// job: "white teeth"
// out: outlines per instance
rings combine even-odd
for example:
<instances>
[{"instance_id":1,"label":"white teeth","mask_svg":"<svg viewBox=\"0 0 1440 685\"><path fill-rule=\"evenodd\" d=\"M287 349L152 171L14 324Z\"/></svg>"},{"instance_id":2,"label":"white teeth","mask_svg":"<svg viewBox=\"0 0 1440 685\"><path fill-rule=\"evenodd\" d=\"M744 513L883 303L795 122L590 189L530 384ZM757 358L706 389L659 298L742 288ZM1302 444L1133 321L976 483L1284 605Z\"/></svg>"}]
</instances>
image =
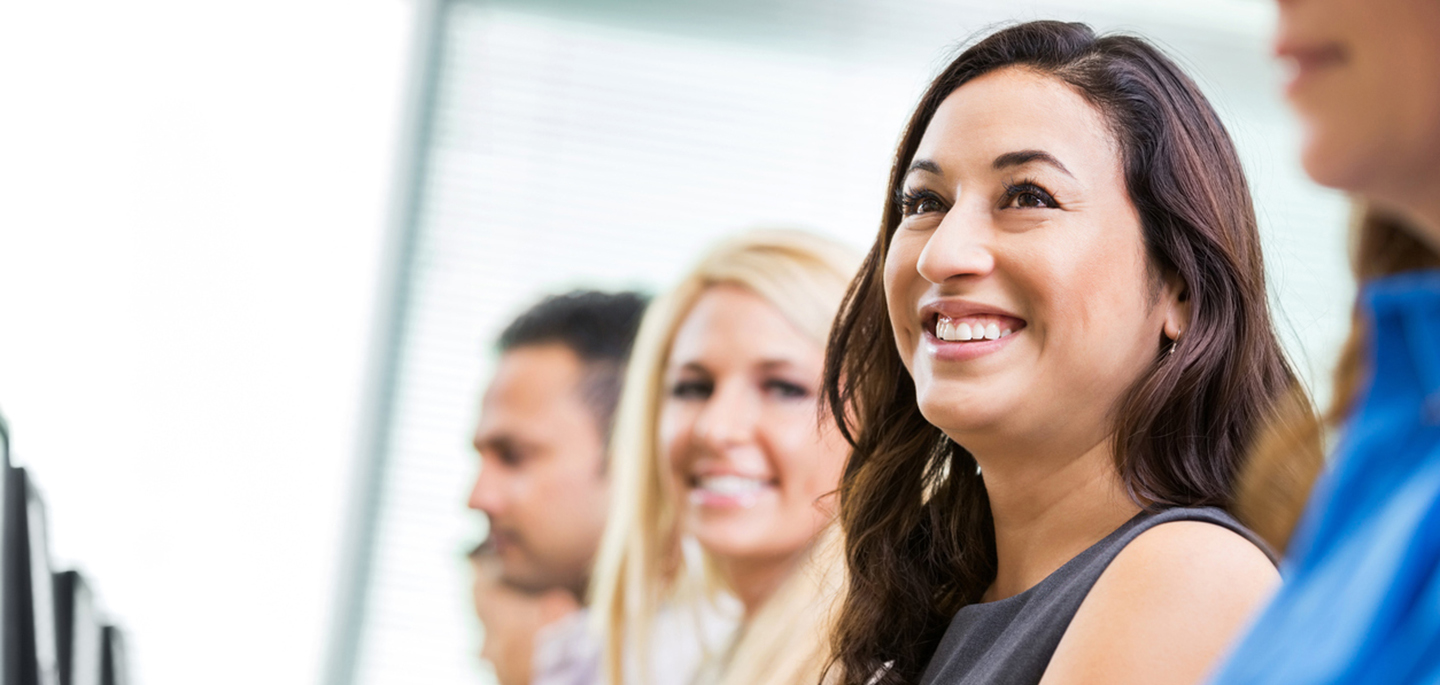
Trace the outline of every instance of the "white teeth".
<instances>
[{"instance_id":1,"label":"white teeth","mask_svg":"<svg viewBox=\"0 0 1440 685\"><path fill-rule=\"evenodd\" d=\"M765 486L765 482L759 479L730 475L720 475L716 476L702 476L697 479L698 488L721 496L736 496L748 494L759 491Z\"/></svg>"},{"instance_id":2,"label":"white teeth","mask_svg":"<svg viewBox=\"0 0 1440 685\"><path fill-rule=\"evenodd\" d=\"M1014 331L1009 328L1001 329L997 323L981 323L957 322L947 317L937 317L934 334L938 338L948 342L965 341L994 340L1011 335Z\"/></svg>"}]
</instances>

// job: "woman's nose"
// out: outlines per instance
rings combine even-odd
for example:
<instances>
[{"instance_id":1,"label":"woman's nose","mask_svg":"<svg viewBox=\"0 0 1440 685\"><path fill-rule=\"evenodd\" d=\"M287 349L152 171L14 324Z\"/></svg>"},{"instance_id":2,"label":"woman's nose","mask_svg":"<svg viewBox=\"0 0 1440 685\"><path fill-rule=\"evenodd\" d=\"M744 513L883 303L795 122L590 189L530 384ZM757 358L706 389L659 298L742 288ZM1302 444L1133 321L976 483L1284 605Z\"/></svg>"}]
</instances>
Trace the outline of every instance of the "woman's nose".
<instances>
[{"instance_id":1,"label":"woman's nose","mask_svg":"<svg viewBox=\"0 0 1440 685\"><path fill-rule=\"evenodd\" d=\"M989 240L993 233L983 210L966 209L957 204L944 218L931 235L918 259L917 268L921 276L932 283L939 284L958 278L987 275L994 269L995 261Z\"/></svg>"},{"instance_id":2,"label":"woman's nose","mask_svg":"<svg viewBox=\"0 0 1440 685\"><path fill-rule=\"evenodd\" d=\"M756 423L759 417L758 401L739 382L717 385L716 389L698 416L695 425L695 436L715 449L749 442L753 437Z\"/></svg>"}]
</instances>

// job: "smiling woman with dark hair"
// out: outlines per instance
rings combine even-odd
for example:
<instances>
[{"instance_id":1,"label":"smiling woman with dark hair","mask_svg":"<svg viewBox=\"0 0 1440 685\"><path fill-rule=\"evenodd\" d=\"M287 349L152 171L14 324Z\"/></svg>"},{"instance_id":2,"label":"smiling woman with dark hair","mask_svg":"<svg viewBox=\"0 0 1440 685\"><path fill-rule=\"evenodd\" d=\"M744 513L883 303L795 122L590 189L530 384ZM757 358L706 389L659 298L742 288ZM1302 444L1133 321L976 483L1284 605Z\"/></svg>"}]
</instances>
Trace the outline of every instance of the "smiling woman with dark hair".
<instances>
[{"instance_id":1,"label":"smiling woman with dark hair","mask_svg":"<svg viewBox=\"0 0 1440 685\"><path fill-rule=\"evenodd\" d=\"M1262 543L1229 514L1235 477L1260 422L1297 384L1271 328L1254 210L1234 145L1200 90L1171 61L1138 37L1097 36L1085 25L1036 21L1001 30L966 50L934 80L908 125L896 156L882 228L831 335L826 374L827 401L854 447L840 490L849 582L834 638L832 673L847 683L1189 683L1198 681L1279 579Z\"/></svg>"}]
</instances>

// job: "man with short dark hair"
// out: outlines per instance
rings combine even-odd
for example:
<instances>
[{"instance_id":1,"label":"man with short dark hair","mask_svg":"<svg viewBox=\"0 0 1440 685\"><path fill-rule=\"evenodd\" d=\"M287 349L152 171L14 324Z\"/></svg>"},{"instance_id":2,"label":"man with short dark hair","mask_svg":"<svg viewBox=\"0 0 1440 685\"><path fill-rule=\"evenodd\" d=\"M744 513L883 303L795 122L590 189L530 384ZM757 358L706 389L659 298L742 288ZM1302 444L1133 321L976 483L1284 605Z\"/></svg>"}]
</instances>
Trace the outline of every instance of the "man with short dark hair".
<instances>
[{"instance_id":1,"label":"man with short dark hair","mask_svg":"<svg viewBox=\"0 0 1440 685\"><path fill-rule=\"evenodd\" d=\"M518 317L499 337L500 360L483 400L474 442L482 466L469 498L469 507L484 512L490 520L490 537L505 582L536 593L559 587L571 591L583 605L593 559L606 518L608 488L605 451L626 361L647 300L639 294L577 291L547 298ZM581 617L576 616L552 626L537 643L535 683L584 683L598 680L598 648L584 635Z\"/></svg>"}]
</instances>

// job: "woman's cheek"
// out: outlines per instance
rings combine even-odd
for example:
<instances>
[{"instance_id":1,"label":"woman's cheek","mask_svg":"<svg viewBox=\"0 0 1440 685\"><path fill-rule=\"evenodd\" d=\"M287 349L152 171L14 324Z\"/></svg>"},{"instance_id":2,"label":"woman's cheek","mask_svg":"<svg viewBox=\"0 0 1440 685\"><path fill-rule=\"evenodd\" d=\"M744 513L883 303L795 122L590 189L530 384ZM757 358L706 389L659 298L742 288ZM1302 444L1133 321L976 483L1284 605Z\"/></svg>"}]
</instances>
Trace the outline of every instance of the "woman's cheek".
<instances>
[{"instance_id":1,"label":"woman's cheek","mask_svg":"<svg viewBox=\"0 0 1440 685\"><path fill-rule=\"evenodd\" d=\"M840 474L843 467L843 457L839 457L830 447L830 442L822 432L817 431L812 423L809 430L798 436L804 443L805 464L806 502L813 505L817 499L831 492L837 487Z\"/></svg>"},{"instance_id":2,"label":"woman's cheek","mask_svg":"<svg viewBox=\"0 0 1440 685\"><path fill-rule=\"evenodd\" d=\"M662 464L672 476L678 477L685 451L684 444L688 427L685 412L680 408L669 404L661 408L658 430L658 441L663 459Z\"/></svg>"},{"instance_id":3,"label":"woman's cheek","mask_svg":"<svg viewBox=\"0 0 1440 685\"><path fill-rule=\"evenodd\" d=\"M909 312L915 308L911 292L919 275L916 269L919 251L923 248L923 243L916 245L914 239L907 240L903 233L897 232L886 256L883 283L888 313L900 349L903 362L908 366L910 362L910 354L918 343L918 332L911 329Z\"/></svg>"}]
</instances>

